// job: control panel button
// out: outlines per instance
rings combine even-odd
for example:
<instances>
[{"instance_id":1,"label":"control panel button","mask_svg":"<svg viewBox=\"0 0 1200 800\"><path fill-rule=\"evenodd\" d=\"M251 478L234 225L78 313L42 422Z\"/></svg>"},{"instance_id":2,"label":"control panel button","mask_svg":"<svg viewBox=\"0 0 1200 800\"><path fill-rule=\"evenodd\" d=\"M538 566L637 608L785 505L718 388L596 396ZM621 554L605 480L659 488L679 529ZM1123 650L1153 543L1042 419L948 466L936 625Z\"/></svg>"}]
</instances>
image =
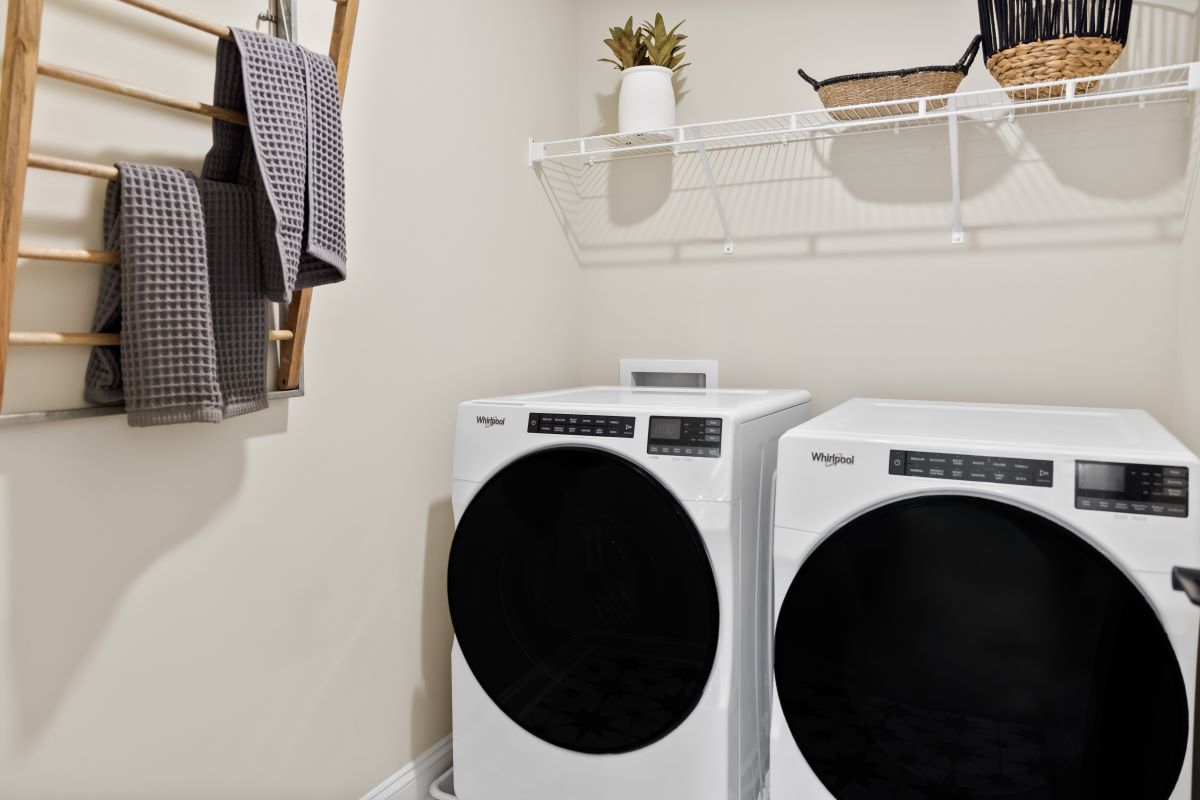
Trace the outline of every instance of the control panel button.
<instances>
[{"instance_id":1,"label":"control panel button","mask_svg":"<svg viewBox=\"0 0 1200 800\"><path fill-rule=\"evenodd\" d=\"M531 433L572 436L596 436L633 439L635 435L636 417L615 417L588 415L573 415L545 413L530 414L527 430Z\"/></svg>"},{"instance_id":2,"label":"control panel button","mask_svg":"<svg viewBox=\"0 0 1200 800\"><path fill-rule=\"evenodd\" d=\"M889 458L889 474L914 477L1024 486L1053 487L1053 462L1040 460L909 451L891 451Z\"/></svg>"}]
</instances>

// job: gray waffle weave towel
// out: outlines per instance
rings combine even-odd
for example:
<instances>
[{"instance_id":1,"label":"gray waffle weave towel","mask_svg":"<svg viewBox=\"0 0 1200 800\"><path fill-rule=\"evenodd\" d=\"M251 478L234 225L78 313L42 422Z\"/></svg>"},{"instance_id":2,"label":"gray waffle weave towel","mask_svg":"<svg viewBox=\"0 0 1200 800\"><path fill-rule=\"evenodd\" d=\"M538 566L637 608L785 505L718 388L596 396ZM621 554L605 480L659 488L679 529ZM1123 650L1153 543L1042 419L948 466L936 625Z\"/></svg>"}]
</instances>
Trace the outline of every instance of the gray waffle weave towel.
<instances>
[{"instance_id":1,"label":"gray waffle weave towel","mask_svg":"<svg viewBox=\"0 0 1200 800\"><path fill-rule=\"evenodd\" d=\"M197 179L205 220L214 339L217 351L218 382L221 391L223 417L228 418L267 409L268 337L271 322L269 308L262 295L260 284L260 262L255 233L253 193L244 186L202 179Z\"/></svg>"},{"instance_id":2,"label":"gray waffle weave towel","mask_svg":"<svg viewBox=\"0 0 1200 800\"><path fill-rule=\"evenodd\" d=\"M220 40L218 47L214 104L248 114L249 128L222 121L214 121L214 146L205 160L203 175L209 179L243 184L253 189L261 257L263 293L274 302L286 302L292 291L345 280L346 254L343 148L339 96L335 68L331 59L279 38L233 28L236 43Z\"/></svg>"},{"instance_id":3,"label":"gray waffle weave towel","mask_svg":"<svg viewBox=\"0 0 1200 800\"><path fill-rule=\"evenodd\" d=\"M122 333L121 347L94 347L86 374L85 395L91 403L126 403L129 424L136 427L210 421L266 408L266 362L267 308L258 290L258 263L252 219L252 195L246 188L200 180L176 168L123 163L119 165L120 181L109 184L104 213L105 246L122 253L122 265L105 267L92 330Z\"/></svg>"}]
</instances>

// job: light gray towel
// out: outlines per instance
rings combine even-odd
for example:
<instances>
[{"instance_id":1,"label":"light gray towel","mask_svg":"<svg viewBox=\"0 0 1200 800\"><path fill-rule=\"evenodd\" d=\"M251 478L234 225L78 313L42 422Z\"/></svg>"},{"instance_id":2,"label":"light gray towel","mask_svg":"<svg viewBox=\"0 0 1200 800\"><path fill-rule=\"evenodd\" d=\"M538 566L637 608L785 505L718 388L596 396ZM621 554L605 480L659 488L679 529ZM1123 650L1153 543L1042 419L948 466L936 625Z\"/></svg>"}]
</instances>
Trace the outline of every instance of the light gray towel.
<instances>
[{"instance_id":1,"label":"light gray towel","mask_svg":"<svg viewBox=\"0 0 1200 800\"><path fill-rule=\"evenodd\" d=\"M122 265L105 267L92 331L121 333L121 347L94 347L85 378L86 399L101 404L126 403L129 425L139 427L194 422L219 422L224 418L266 408L267 307L258 289L258 260L252 218L252 194L244 187L205 181L177 168L121 163L119 182L109 183L104 214L105 246L122 253Z\"/></svg>"},{"instance_id":2,"label":"light gray towel","mask_svg":"<svg viewBox=\"0 0 1200 800\"><path fill-rule=\"evenodd\" d=\"M346 274L343 144L336 70L332 60L286 40L235 28L235 42L220 40L218 47L214 104L248 114L249 128L218 120L214 122L214 147L207 156L202 174L209 179L240 183L254 190L264 294L274 302L287 302L292 291L345 280Z\"/></svg>"}]
</instances>

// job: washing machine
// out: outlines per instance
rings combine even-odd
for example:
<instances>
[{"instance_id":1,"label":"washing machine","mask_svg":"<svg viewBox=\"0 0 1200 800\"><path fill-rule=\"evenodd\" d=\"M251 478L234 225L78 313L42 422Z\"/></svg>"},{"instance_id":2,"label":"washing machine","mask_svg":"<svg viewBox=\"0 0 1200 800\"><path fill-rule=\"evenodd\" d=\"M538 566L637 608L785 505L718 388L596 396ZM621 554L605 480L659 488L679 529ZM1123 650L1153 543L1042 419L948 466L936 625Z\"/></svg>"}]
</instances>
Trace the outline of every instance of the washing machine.
<instances>
[{"instance_id":1,"label":"washing machine","mask_svg":"<svg viewBox=\"0 0 1200 800\"><path fill-rule=\"evenodd\" d=\"M774 542L776 615L770 786L772 800L995 800L1190 800L1193 703L1200 611L1180 588L1200 598L1194 567L1200 566L1200 532L1189 490L1197 458L1143 411L908 402L859 399L814 419L781 439Z\"/></svg>"},{"instance_id":2,"label":"washing machine","mask_svg":"<svg viewBox=\"0 0 1200 800\"><path fill-rule=\"evenodd\" d=\"M455 633L452 660L454 786L460 800L751 800L764 790L769 728L770 561L769 520L778 437L810 416L810 397L806 392L594 387L469 402L459 410L454 466L453 504L456 528L449 561L448 596Z\"/></svg>"}]
</instances>

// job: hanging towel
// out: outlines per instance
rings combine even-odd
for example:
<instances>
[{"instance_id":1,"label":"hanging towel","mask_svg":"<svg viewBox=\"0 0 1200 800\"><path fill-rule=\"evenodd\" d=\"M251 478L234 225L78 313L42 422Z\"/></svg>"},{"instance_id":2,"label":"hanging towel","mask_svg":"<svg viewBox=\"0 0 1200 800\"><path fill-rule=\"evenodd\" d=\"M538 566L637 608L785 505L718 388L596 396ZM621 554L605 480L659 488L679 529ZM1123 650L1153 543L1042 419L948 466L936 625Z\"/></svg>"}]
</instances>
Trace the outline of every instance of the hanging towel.
<instances>
[{"instance_id":1,"label":"hanging towel","mask_svg":"<svg viewBox=\"0 0 1200 800\"><path fill-rule=\"evenodd\" d=\"M139 427L195 422L213 422L266 407L267 307L258 289L258 255L255 246L251 193L243 187L206 181L173 167L120 163L118 182L109 183L104 213L105 246L122 253L122 265L105 267L92 331L121 333L121 347L94 347L85 379L85 396L91 402L110 404L125 401L130 426Z\"/></svg>"},{"instance_id":2,"label":"hanging towel","mask_svg":"<svg viewBox=\"0 0 1200 800\"><path fill-rule=\"evenodd\" d=\"M245 186L195 178L199 190L205 221L214 340L217 352L218 382L221 391L223 418L228 418L267 409L268 337L271 326L269 308L261 292L260 281L261 268L255 233L253 193Z\"/></svg>"},{"instance_id":3,"label":"hanging towel","mask_svg":"<svg viewBox=\"0 0 1200 800\"><path fill-rule=\"evenodd\" d=\"M202 175L208 179L240 183L253 191L262 269L261 289L268 300L286 303L292 291L342 281L346 276L343 145L336 69L331 59L279 38L233 28L235 43L222 39L218 45L214 104L248 114L250 128L219 120L214 121L214 146L206 158Z\"/></svg>"}]
</instances>

